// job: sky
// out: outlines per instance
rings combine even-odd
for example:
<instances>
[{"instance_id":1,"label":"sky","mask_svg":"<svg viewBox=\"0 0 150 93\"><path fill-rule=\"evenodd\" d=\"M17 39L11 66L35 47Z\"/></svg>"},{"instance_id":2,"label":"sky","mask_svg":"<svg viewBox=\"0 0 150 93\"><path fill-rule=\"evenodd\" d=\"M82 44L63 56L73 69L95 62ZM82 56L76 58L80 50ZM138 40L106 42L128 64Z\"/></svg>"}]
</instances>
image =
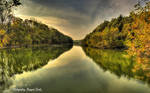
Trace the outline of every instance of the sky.
<instances>
[{"instance_id":1,"label":"sky","mask_svg":"<svg viewBox=\"0 0 150 93\"><path fill-rule=\"evenodd\" d=\"M91 32L101 23L105 20L109 20L112 18L117 17L121 14L125 16L129 15L129 12L132 11L134 6L137 2L137 0L21 0L22 4L23 5L15 9L15 15L24 19L29 19L33 18L43 23L49 25L47 26L52 27L57 29L61 32L66 35L68 35L74 39L75 40L83 39L87 34Z\"/></svg>"}]
</instances>

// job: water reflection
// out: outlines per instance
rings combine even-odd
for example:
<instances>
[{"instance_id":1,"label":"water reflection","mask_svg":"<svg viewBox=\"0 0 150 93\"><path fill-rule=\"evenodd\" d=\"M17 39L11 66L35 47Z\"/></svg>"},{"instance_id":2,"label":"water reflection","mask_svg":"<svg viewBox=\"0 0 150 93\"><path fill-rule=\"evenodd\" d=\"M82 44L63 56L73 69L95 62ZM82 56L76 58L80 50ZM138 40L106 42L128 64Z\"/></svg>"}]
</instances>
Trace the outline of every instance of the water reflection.
<instances>
[{"instance_id":1,"label":"water reflection","mask_svg":"<svg viewBox=\"0 0 150 93\"><path fill-rule=\"evenodd\" d=\"M146 72L143 67L148 64L144 64L146 65L139 63L135 62L133 57L129 57L126 52L122 51L114 50L102 50L94 48L86 47L83 48L87 56L88 56L92 59L102 68L106 71L108 70L113 73L119 77L124 76L128 78L128 79L132 78L144 81L146 83L150 84L150 77L148 71L149 73L148 68Z\"/></svg>"},{"instance_id":2,"label":"water reflection","mask_svg":"<svg viewBox=\"0 0 150 93\"><path fill-rule=\"evenodd\" d=\"M51 47L42 47L28 48L24 48L10 49L0 50L0 93L2 93L3 90L7 88L11 85L10 78L11 76L12 78L15 74L19 74L21 73L35 70L45 65L50 61L48 60L53 60L59 56L64 52L70 49L73 46L55 46Z\"/></svg>"},{"instance_id":3,"label":"water reflection","mask_svg":"<svg viewBox=\"0 0 150 93\"><path fill-rule=\"evenodd\" d=\"M22 74L18 75L15 75L15 78L12 85L9 89L5 90L4 93L19 93L13 90L16 88L22 89L25 89L29 88L36 89L34 88L42 89L42 93L150 93L150 89L147 85L133 79L126 79L128 78L121 76L119 79L115 74L111 74L110 71L105 71L98 66L91 58L87 57L81 47L74 46L71 50L63 54L56 59L52 61L51 60L48 64L41 68L35 71L30 72L26 72ZM123 67L121 71L125 71L122 73L128 73L124 70L128 71L127 67L130 67L130 63L127 61L131 59L124 59ZM117 70L117 65L113 68ZM36 93L38 93L39 92L32 91L32 93ZM118 59L118 62L122 60L120 59L122 58ZM26 93L31 93L31 92L26 91ZM115 61L114 64L111 64L112 66L115 65ZM121 63L118 65L122 66ZM110 59L110 63L111 61L113 59ZM119 70L119 74L120 76L120 72ZM104 56L106 56L105 53ZM108 68L104 69L107 70L107 69Z\"/></svg>"}]
</instances>

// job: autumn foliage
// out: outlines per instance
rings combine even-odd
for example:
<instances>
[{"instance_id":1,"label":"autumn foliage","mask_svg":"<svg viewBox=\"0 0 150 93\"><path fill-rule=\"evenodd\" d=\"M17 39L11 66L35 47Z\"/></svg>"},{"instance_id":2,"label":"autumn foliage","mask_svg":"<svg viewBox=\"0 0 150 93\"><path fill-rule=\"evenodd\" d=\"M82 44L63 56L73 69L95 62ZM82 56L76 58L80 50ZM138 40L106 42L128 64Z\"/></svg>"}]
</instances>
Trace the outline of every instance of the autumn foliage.
<instances>
[{"instance_id":1,"label":"autumn foliage","mask_svg":"<svg viewBox=\"0 0 150 93\"><path fill-rule=\"evenodd\" d=\"M113 48L122 49L127 49L128 53L133 56L136 56L137 58L137 62L143 63L142 62L146 63L150 61L150 1L148 0L140 0L135 6L135 10L131 12L129 16L126 17L120 16L118 18L114 18L110 21L105 21L96 28L92 33L88 34L82 42L83 45L86 46L100 48L104 48L115 49Z\"/></svg>"}]
</instances>

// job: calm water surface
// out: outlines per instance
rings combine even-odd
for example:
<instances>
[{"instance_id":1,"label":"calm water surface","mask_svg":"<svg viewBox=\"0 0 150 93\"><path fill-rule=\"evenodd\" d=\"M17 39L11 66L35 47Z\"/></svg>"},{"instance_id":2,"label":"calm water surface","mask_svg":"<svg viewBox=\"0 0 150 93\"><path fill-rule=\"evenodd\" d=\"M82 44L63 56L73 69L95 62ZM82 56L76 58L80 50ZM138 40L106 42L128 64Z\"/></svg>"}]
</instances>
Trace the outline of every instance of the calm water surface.
<instances>
[{"instance_id":1,"label":"calm water surface","mask_svg":"<svg viewBox=\"0 0 150 93\"><path fill-rule=\"evenodd\" d=\"M150 78L146 72L141 69L137 68L137 64L133 62L132 58L128 57L125 52L114 50L101 50L89 48L83 48L79 46L68 47L64 47L50 47L34 49L27 49L1 50L0 59L1 64L0 69L1 73L0 84L0 93L57 93L150 93ZM28 88L33 89L32 92L29 92ZM20 92L24 89L26 89L26 92Z\"/></svg>"}]
</instances>

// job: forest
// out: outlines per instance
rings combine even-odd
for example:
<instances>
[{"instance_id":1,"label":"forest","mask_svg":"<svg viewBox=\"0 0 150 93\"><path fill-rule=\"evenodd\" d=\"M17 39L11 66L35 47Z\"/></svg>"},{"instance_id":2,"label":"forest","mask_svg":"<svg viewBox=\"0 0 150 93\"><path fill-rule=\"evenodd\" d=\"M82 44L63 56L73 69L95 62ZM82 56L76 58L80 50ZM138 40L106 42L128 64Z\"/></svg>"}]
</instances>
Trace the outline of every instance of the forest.
<instances>
[{"instance_id":1,"label":"forest","mask_svg":"<svg viewBox=\"0 0 150 93\"><path fill-rule=\"evenodd\" d=\"M134 11L131 12L129 16L124 16L120 15L118 18L114 18L110 21L105 21L101 24L91 33L86 36L82 42L83 46L87 46L96 48L105 49L126 49L128 53L134 56L137 56L138 58L138 62L143 62L147 61L148 62L150 55L150 37L149 39L150 33L150 1L148 0L140 0L135 6L135 7Z\"/></svg>"},{"instance_id":2,"label":"forest","mask_svg":"<svg viewBox=\"0 0 150 93\"><path fill-rule=\"evenodd\" d=\"M110 21L106 21L106 20L94 29L94 31L86 36L83 41L82 40L83 45L88 46L100 48L112 48L110 49L118 48L122 48L131 46L127 44L127 43L131 42L129 41L136 42L136 39L140 39L141 36L145 36L149 34L148 31L149 31L150 15L150 2L146 2L145 0L145 6L140 5L141 2L140 2L136 5L135 6L135 11L132 11L129 16L124 16L120 15L119 17L115 18L114 18ZM142 42L138 42L135 44L139 44ZM140 37L137 37L138 36Z\"/></svg>"},{"instance_id":3,"label":"forest","mask_svg":"<svg viewBox=\"0 0 150 93\"><path fill-rule=\"evenodd\" d=\"M23 20L19 18L14 17L13 20L13 22L9 28L9 32L8 33L5 29L4 31L5 27L4 25L0 25L0 30L1 28L0 32L1 40L1 47L4 46L27 46L31 45L48 44L59 44L72 43L72 39L69 37L65 35L64 35L57 30L53 28L49 28L47 25L40 23L36 22L38 21L32 20L27 20L29 19ZM7 27L6 29L8 29Z\"/></svg>"}]
</instances>

